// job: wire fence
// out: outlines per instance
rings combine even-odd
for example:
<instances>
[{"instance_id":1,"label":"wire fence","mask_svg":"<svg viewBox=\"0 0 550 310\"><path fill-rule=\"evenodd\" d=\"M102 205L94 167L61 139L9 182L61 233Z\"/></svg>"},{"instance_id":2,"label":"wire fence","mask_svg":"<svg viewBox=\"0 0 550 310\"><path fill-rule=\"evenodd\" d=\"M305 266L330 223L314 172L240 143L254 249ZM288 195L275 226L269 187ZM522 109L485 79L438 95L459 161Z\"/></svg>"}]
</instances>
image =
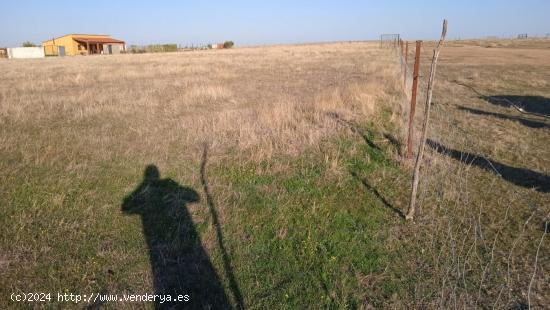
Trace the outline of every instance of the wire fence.
<instances>
[{"instance_id":1,"label":"wire fence","mask_svg":"<svg viewBox=\"0 0 550 310\"><path fill-rule=\"evenodd\" d=\"M464 128L454 107L437 104L433 111L434 119L429 131L428 148L432 151L423 172L425 179L418 196L421 205L426 206L417 222L425 233L420 233L417 240L423 251L419 261L433 267L429 270L416 271L419 277L425 278L425 283L415 285L415 291L420 292L427 289L440 290L437 306L443 308L451 307L476 308L480 307L497 308L528 308L544 305L544 292L550 288L547 272L550 262L542 253L549 248L544 238L550 230L550 215L548 206L541 205L534 192L549 193L550 176L525 169L512 167L491 158L480 139L479 127L474 125ZM424 64L420 64L423 42L413 42L399 41L399 44L381 44L381 47L393 49L398 52L404 89L410 102L409 115L408 149L413 152L415 123L416 93L426 96L426 89L421 74ZM464 101L474 98L492 98L469 85L451 86L453 93L448 96L463 96L463 98L444 98L445 94L439 93L438 102L457 100ZM529 192L515 186L505 193L500 193L507 183L515 183L520 185L539 184ZM510 113L525 112L512 103L502 102L510 107ZM445 79L446 88L454 81ZM426 107L421 105L417 108L421 111Z\"/></svg>"},{"instance_id":2,"label":"wire fence","mask_svg":"<svg viewBox=\"0 0 550 310\"><path fill-rule=\"evenodd\" d=\"M380 48L388 48L388 49L397 47L401 41L400 34L381 34L380 37Z\"/></svg>"}]
</instances>

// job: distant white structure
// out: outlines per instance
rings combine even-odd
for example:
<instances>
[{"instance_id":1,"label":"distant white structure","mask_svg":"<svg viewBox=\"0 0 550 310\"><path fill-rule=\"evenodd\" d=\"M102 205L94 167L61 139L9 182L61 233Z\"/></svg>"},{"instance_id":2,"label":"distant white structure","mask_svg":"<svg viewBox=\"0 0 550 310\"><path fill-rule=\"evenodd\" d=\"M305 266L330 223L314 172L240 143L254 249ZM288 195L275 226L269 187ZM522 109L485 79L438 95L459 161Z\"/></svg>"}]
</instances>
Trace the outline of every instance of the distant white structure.
<instances>
[{"instance_id":1,"label":"distant white structure","mask_svg":"<svg viewBox=\"0 0 550 310\"><path fill-rule=\"evenodd\" d=\"M18 47L16 48L7 48L8 59L9 58L40 58L44 58L45 56L44 50L43 47Z\"/></svg>"}]
</instances>

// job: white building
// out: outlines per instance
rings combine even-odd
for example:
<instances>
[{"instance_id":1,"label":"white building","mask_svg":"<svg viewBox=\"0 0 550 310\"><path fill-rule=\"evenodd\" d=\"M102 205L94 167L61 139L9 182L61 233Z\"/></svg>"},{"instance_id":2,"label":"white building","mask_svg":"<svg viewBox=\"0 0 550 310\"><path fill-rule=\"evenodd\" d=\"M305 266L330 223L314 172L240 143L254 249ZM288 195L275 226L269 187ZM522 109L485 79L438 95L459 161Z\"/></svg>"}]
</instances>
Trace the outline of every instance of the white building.
<instances>
[{"instance_id":1,"label":"white building","mask_svg":"<svg viewBox=\"0 0 550 310\"><path fill-rule=\"evenodd\" d=\"M45 56L44 50L43 47L19 47L15 48L7 48L8 59L9 58L44 58Z\"/></svg>"}]
</instances>

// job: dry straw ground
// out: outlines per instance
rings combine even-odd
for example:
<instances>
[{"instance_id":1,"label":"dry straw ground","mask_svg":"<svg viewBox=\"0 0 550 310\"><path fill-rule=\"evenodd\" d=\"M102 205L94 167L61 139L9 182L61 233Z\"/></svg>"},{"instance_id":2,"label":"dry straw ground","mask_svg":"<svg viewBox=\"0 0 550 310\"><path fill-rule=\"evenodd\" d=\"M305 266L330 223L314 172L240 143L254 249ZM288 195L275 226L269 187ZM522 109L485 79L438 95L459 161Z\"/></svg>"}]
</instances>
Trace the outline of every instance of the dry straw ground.
<instances>
[{"instance_id":1,"label":"dry straw ground","mask_svg":"<svg viewBox=\"0 0 550 310\"><path fill-rule=\"evenodd\" d=\"M218 51L1 61L0 108L1 233L0 248L0 292L4 297L15 291L135 293L159 291L159 282L167 282L154 254L185 258L184 269L212 264L214 281L201 293L189 282L185 288L193 292L193 306L202 307L224 302L250 307L435 308L548 306L549 277L548 239L543 239L549 212L550 126L544 118L524 115L491 99L501 97L520 101L538 112L548 113L550 70L548 42L519 41L479 42L452 42L443 50L434 99L429 156L421 185L419 218L415 226L404 223L400 216L407 206L411 167L401 157L407 108L397 52L379 49L376 43L355 43L247 48ZM184 240L182 246L150 233L158 229L121 211L141 179L144 168L151 163L157 166L162 176L200 195L201 200L186 198L182 203L190 215L184 225L193 238ZM203 247L207 257L187 256L189 248ZM422 58L424 71L428 69L429 43ZM1 298L0 305L25 307ZM169 216L162 220L179 227Z\"/></svg>"},{"instance_id":2,"label":"dry straw ground","mask_svg":"<svg viewBox=\"0 0 550 310\"><path fill-rule=\"evenodd\" d=\"M173 149L183 149L207 140L219 151L236 148L253 152L254 160L269 157L277 150L295 154L307 146L311 146L338 127L336 122L325 114L331 110L356 115L372 114L375 99L385 96L399 87L394 78L397 68L387 64L392 61L389 55L381 59L377 50L364 44L342 44L329 46L318 46L255 48L215 52L155 55L132 55L113 57L52 59L3 63L2 103L1 112L8 131L27 124L49 126L57 122L61 125L55 135L60 138L77 134L70 124L91 124L90 128L82 128L86 133L80 133L78 140L88 148L83 151L95 153L105 159L121 151L132 152L130 145L138 145L156 159L159 153L170 154ZM39 135L52 135L50 130L39 133L37 139L52 147L63 141ZM43 154L42 161L50 161L55 154ZM5 135L5 139L24 140L21 136ZM5 146L17 142L6 141ZM55 152L66 152L62 147Z\"/></svg>"}]
</instances>

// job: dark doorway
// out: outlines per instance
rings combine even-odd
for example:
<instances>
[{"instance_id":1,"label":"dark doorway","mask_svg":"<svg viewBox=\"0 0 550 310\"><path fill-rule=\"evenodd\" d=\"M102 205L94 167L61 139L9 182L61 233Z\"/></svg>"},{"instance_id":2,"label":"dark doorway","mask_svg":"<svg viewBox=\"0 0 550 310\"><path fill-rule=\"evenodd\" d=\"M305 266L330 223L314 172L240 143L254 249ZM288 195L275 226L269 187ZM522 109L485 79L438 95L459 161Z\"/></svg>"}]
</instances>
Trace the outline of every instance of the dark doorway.
<instances>
[{"instance_id":1,"label":"dark doorway","mask_svg":"<svg viewBox=\"0 0 550 310\"><path fill-rule=\"evenodd\" d=\"M186 205L200 200L199 194L191 188L180 185L172 179L161 179L159 170L155 165L148 165L145 170L143 180L131 194L124 198L122 205L122 211L127 214L137 215L141 217L143 232L147 243L154 281L155 294L169 295L173 297L188 295L190 301L163 303L155 302L156 309L230 309L231 305L219 277L202 245L200 238Z\"/></svg>"}]
</instances>

